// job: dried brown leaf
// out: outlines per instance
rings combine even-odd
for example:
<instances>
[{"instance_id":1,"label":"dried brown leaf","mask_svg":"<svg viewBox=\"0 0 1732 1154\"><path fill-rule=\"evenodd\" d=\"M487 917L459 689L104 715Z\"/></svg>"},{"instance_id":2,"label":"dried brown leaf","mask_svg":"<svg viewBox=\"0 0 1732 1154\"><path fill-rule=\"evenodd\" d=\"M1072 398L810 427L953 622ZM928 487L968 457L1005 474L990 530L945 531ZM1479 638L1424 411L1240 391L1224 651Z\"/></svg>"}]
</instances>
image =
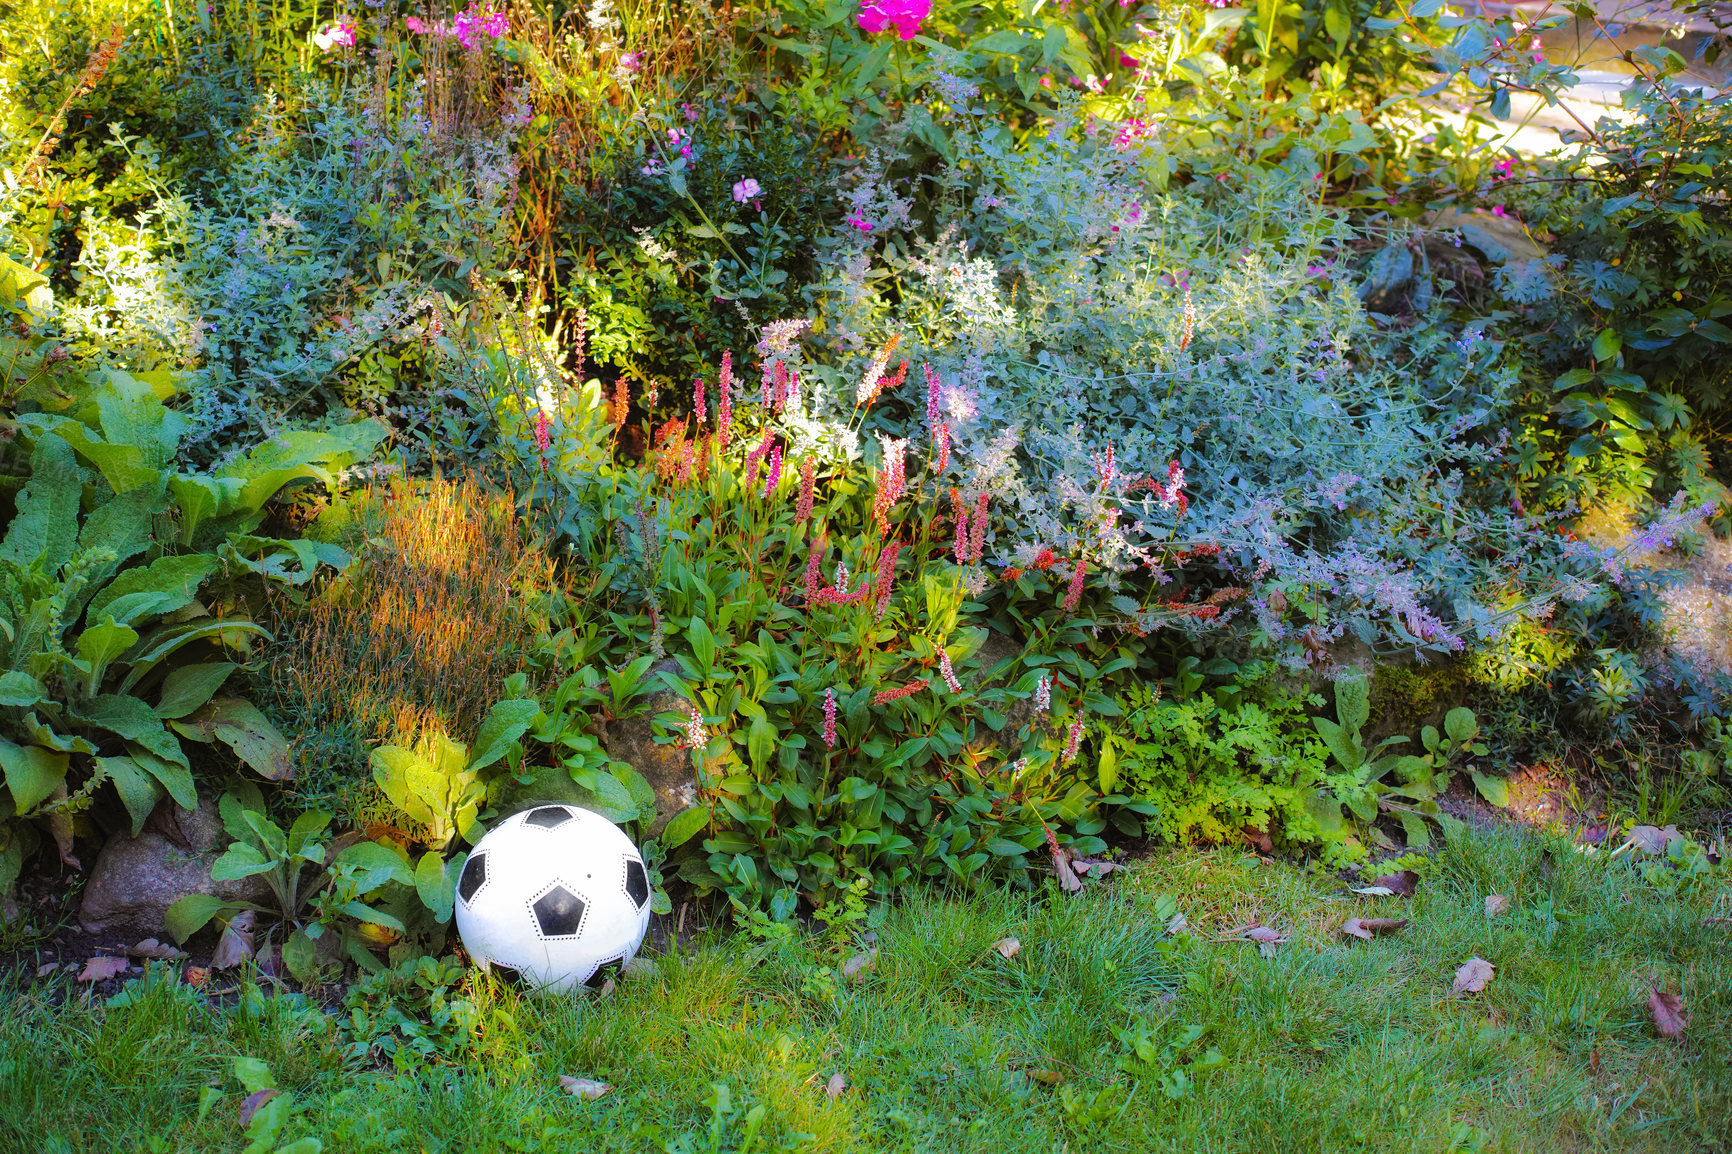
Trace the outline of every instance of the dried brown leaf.
<instances>
[{"instance_id":1,"label":"dried brown leaf","mask_svg":"<svg viewBox=\"0 0 1732 1154\"><path fill-rule=\"evenodd\" d=\"M1268 832L1248 825L1242 828L1241 833L1260 854L1271 855L1275 852L1272 840Z\"/></svg>"},{"instance_id":2,"label":"dried brown leaf","mask_svg":"<svg viewBox=\"0 0 1732 1154\"><path fill-rule=\"evenodd\" d=\"M1347 920L1341 927L1341 932L1365 940L1370 940L1378 934L1396 931L1408 925L1408 919L1386 918L1372 918L1364 919L1355 917Z\"/></svg>"},{"instance_id":3,"label":"dried brown leaf","mask_svg":"<svg viewBox=\"0 0 1732 1154\"><path fill-rule=\"evenodd\" d=\"M254 951L251 932L257 918L252 910L243 910L235 915L225 927L211 958L210 969L217 970L232 968L253 957Z\"/></svg>"},{"instance_id":4,"label":"dried brown leaf","mask_svg":"<svg viewBox=\"0 0 1732 1154\"><path fill-rule=\"evenodd\" d=\"M826 1096L830 1099L836 1099L845 1091L847 1084L843 1075L839 1072L834 1074L828 1079L825 1089Z\"/></svg>"},{"instance_id":5,"label":"dried brown leaf","mask_svg":"<svg viewBox=\"0 0 1732 1154\"><path fill-rule=\"evenodd\" d=\"M1005 937L993 943L992 948L1007 960L1015 957L1021 951L1021 943L1016 937Z\"/></svg>"},{"instance_id":6,"label":"dried brown leaf","mask_svg":"<svg viewBox=\"0 0 1732 1154\"><path fill-rule=\"evenodd\" d=\"M128 953L131 957L153 960L180 960L188 957L188 953L165 943L160 943L156 938L146 938L128 949Z\"/></svg>"},{"instance_id":7,"label":"dried brown leaf","mask_svg":"<svg viewBox=\"0 0 1732 1154\"><path fill-rule=\"evenodd\" d=\"M1476 956L1468 959L1457 969L1454 979L1454 990L1459 993L1475 993L1483 991L1488 983L1495 977L1496 966Z\"/></svg>"},{"instance_id":8,"label":"dried brown leaf","mask_svg":"<svg viewBox=\"0 0 1732 1154\"><path fill-rule=\"evenodd\" d=\"M1509 898L1501 894L1492 894L1485 898L1484 906L1485 916L1489 918L1495 917L1509 909Z\"/></svg>"},{"instance_id":9,"label":"dried brown leaf","mask_svg":"<svg viewBox=\"0 0 1732 1154\"><path fill-rule=\"evenodd\" d=\"M239 1125L244 1128L248 1125L257 1111L281 1092L275 1088L256 1091L250 1094L242 1101L239 1112L238 1121Z\"/></svg>"},{"instance_id":10,"label":"dried brown leaf","mask_svg":"<svg viewBox=\"0 0 1732 1154\"><path fill-rule=\"evenodd\" d=\"M1054 871L1062 889L1070 893L1078 893L1082 888L1082 883L1071 866L1068 856L1054 848L1050 853Z\"/></svg>"},{"instance_id":11,"label":"dried brown leaf","mask_svg":"<svg viewBox=\"0 0 1732 1154\"><path fill-rule=\"evenodd\" d=\"M1188 930L1189 924L1183 913L1175 913L1165 927L1167 934L1172 935Z\"/></svg>"},{"instance_id":12,"label":"dried brown leaf","mask_svg":"<svg viewBox=\"0 0 1732 1154\"><path fill-rule=\"evenodd\" d=\"M60 962L51 962L39 966L36 971L36 977L40 979L46 977L51 974L59 968Z\"/></svg>"},{"instance_id":13,"label":"dried brown leaf","mask_svg":"<svg viewBox=\"0 0 1732 1154\"><path fill-rule=\"evenodd\" d=\"M850 958L842 965L841 972L844 977L853 978L867 970L875 968L876 959L878 954L878 949L874 948L866 952Z\"/></svg>"},{"instance_id":14,"label":"dried brown leaf","mask_svg":"<svg viewBox=\"0 0 1732 1154\"><path fill-rule=\"evenodd\" d=\"M184 979L187 984L196 988L201 988L209 982L211 972L209 967L192 965L185 968Z\"/></svg>"},{"instance_id":15,"label":"dried brown leaf","mask_svg":"<svg viewBox=\"0 0 1732 1154\"><path fill-rule=\"evenodd\" d=\"M1072 864L1073 872L1099 879L1114 871L1122 870L1126 868L1121 864L1100 859L1088 859L1078 858Z\"/></svg>"},{"instance_id":16,"label":"dried brown leaf","mask_svg":"<svg viewBox=\"0 0 1732 1154\"><path fill-rule=\"evenodd\" d=\"M1397 873L1376 877L1371 886L1387 888L1394 896L1412 896L1419 881L1419 875L1410 869Z\"/></svg>"},{"instance_id":17,"label":"dried brown leaf","mask_svg":"<svg viewBox=\"0 0 1732 1154\"><path fill-rule=\"evenodd\" d=\"M1027 1071L1028 1076L1048 1086L1056 1086L1064 1082L1064 1075L1060 1072L1048 1069L1035 1069Z\"/></svg>"},{"instance_id":18,"label":"dried brown leaf","mask_svg":"<svg viewBox=\"0 0 1732 1154\"><path fill-rule=\"evenodd\" d=\"M1690 1021L1689 1014L1684 1009L1679 995L1654 989L1648 994L1648 1005L1656 1031L1660 1036L1671 1038L1681 1036Z\"/></svg>"},{"instance_id":19,"label":"dried brown leaf","mask_svg":"<svg viewBox=\"0 0 1732 1154\"><path fill-rule=\"evenodd\" d=\"M1250 927L1246 929L1243 936L1249 940L1260 942L1271 943L1285 942L1287 939L1274 929L1260 925Z\"/></svg>"},{"instance_id":20,"label":"dried brown leaf","mask_svg":"<svg viewBox=\"0 0 1732 1154\"><path fill-rule=\"evenodd\" d=\"M596 1100L613 1090L610 1084L590 1079L571 1076L561 1075L558 1080L562 1088L569 1094L584 1100Z\"/></svg>"},{"instance_id":21,"label":"dried brown leaf","mask_svg":"<svg viewBox=\"0 0 1732 1154\"><path fill-rule=\"evenodd\" d=\"M616 987L615 980L611 975L604 980L602 985L595 995L597 1000L606 999L612 995Z\"/></svg>"},{"instance_id":22,"label":"dried brown leaf","mask_svg":"<svg viewBox=\"0 0 1732 1154\"><path fill-rule=\"evenodd\" d=\"M125 956L96 956L89 959L75 980L81 983L97 982L114 978L128 969L129 961Z\"/></svg>"}]
</instances>

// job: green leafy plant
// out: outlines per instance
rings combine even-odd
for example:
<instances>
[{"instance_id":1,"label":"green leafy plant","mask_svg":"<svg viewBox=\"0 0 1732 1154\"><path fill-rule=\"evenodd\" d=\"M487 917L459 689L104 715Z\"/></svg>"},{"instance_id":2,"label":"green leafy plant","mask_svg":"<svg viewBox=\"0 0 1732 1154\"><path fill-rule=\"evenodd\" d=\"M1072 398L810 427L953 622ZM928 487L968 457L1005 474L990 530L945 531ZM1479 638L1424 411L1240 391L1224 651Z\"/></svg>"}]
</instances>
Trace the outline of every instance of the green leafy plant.
<instances>
[{"instance_id":1,"label":"green leafy plant","mask_svg":"<svg viewBox=\"0 0 1732 1154\"><path fill-rule=\"evenodd\" d=\"M209 474L180 472L175 459L186 421L161 401L171 383L109 370L79 377L77 391L62 395L68 413L26 413L12 427L29 464L0 544L0 757L5 767L5 816L46 818L65 856L70 851L67 817L88 807L99 787L111 782L136 831L164 794L187 808L197 804L185 741L223 744L260 775L276 780L289 774L286 741L254 707L240 698L216 696L238 665L226 657L269 635L246 614L233 589L234 577L249 573L288 583L307 582L322 565L342 565L347 555L324 545L255 535L271 498L299 480L331 481L328 467L353 461L377 440L376 432L349 430L349 436L288 434ZM14 834L0 853L0 879L10 884L31 838Z\"/></svg>"},{"instance_id":2,"label":"green leafy plant","mask_svg":"<svg viewBox=\"0 0 1732 1154\"><path fill-rule=\"evenodd\" d=\"M339 949L365 969L381 968L368 949L405 930L404 922L391 913L361 901L391 882L414 887L418 879L403 854L379 843L360 841L332 854L331 815L315 810L300 814L286 832L265 814L262 797L255 787L243 794L225 793L219 805L224 828L235 841L211 867L212 880L229 881L258 876L266 882L273 901L269 905L231 901L209 894L192 894L175 901L166 912L169 929L182 942L213 919L245 908L277 920L264 928L268 941L277 939L283 964L301 981L309 981L319 972L319 943L328 937L331 954Z\"/></svg>"},{"instance_id":3,"label":"green leafy plant","mask_svg":"<svg viewBox=\"0 0 1732 1154\"><path fill-rule=\"evenodd\" d=\"M477 1051L489 1030L516 1035L516 1021L508 1008L464 991L470 972L455 960L424 955L408 959L389 970L365 975L346 992L339 1027L349 1058L388 1064L398 1071L410 1071L431 1063L446 1064L468 1061Z\"/></svg>"}]
</instances>

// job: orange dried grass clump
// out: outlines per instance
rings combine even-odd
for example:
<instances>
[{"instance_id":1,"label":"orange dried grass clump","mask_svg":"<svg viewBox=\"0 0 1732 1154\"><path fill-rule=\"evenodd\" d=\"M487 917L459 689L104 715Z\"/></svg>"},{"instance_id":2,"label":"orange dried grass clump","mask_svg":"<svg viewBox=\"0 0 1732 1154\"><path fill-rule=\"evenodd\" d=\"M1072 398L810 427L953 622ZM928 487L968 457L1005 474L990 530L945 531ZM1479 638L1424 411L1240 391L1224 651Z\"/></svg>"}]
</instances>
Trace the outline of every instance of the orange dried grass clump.
<instances>
[{"instance_id":1,"label":"orange dried grass clump","mask_svg":"<svg viewBox=\"0 0 1732 1154\"><path fill-rule=\"evenodd\" d=\"M518 518L513 494L487 491L471 481L377 484L350 499L352 566L297 605L280 598L274 606L284 650L274 678L284 705L293 710L295 696L304 701L309 720L354 725L360 740L408 742L435 731L468 742L501 692L504 678L525 669L538 681L531 663L536 636L544 631L549 600L564 588L539 538Z\"/></svg>"}]
</instances>

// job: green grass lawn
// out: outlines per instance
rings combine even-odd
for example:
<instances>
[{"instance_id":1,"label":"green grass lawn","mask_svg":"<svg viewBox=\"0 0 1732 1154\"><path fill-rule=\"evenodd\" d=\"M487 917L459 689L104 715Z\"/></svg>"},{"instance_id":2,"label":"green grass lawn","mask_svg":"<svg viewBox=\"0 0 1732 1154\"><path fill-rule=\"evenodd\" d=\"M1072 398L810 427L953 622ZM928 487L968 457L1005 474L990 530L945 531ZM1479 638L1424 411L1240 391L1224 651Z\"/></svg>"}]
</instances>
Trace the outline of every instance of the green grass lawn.
<instances>
[{"instance_id":1,"label":"green grass lawn","mask_svg":"<svg viewBox=\"0 0 1732 1154\"><path fill-rule=\"evenodd\" d=\"M660 961L659 974L627 982L605 999L521 998L482 982L469 991L484 1025L467 1056L392 1069L354 1055L333 1016L296 997L250 996L219 1010L176 981L157 981L120 1007L14 983L0 997L0 1149L36 1151L229 1150L246 1148L236 1058L262 1059L283 1091L253 1132L281 1125L262 1151L315 1136L327 1151L962 1151L1581 1150L1732 1151L1732 905L1723 870L1689 876L1511 831L1467 838L1439 852L1413 899L1354 897L1336 879L1230 852L1166 851L1074 899L1052 896L911 897L874 919L876 962L847 977L843 967L866 948L852 935L761 940L734 934ZM1693 1020L1680 1039L1657 1036L1645 1000L1652 986L1681 993ZM1404 931L1366 943L1339 936L1339 923L1353 915L1411 917ZM1471 955L1494 962L1498 975L1481 995L1455 996L1452 974ZM1255 919L1290 936L1267 958L1250 942L1217 940ZM595 1101L564 1093L560 1074L604 1080L615 1088ZM1509 910L1488 920L1484 898L1507 894ZM992 944L1009 935L1022 945L1008 960Z\"/></svg>"}]
</instances>

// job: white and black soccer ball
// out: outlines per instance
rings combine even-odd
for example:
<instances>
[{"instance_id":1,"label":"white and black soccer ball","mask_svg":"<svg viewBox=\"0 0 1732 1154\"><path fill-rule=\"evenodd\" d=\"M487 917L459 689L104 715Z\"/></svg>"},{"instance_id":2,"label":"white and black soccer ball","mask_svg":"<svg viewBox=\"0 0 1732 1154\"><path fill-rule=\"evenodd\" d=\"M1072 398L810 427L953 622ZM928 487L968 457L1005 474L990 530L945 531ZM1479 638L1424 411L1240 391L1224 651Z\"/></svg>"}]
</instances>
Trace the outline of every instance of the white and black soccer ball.
<instances>
[{"instance_id":1,"label":"white and black soccer ball","mask_svg":"<svg viewBox=\"0 0 1732 1154\"><path fill-rule=\"evenodd\" d=\"M455 910L457 928L465 949L476 962L508 982L528 988L565 990L602 981L608 971L629 961L640 948L651 914L648 875L639 850L619 828L601 816L575 806L549 803L514 814L491 829L472 850L459 877Z\"/></svg>"}]
</instances>

